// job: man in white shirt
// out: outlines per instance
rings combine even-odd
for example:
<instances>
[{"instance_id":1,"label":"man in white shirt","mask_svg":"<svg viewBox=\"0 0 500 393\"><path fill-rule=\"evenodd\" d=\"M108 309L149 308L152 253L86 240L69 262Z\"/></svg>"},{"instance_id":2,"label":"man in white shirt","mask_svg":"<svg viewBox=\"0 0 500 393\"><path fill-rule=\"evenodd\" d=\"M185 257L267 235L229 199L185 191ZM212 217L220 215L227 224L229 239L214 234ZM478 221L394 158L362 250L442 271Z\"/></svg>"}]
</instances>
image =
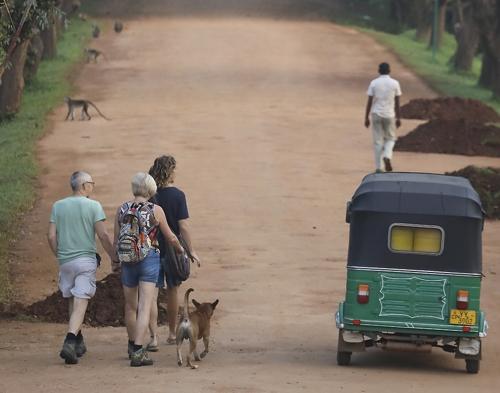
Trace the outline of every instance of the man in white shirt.
<instances>
[{"instance_id":1,"label":"man in white shirt","mask_svg":"<svg viewBox=\"0 0 500 393\"><path fill-rule=\"evenodd\" d=\"M365 115L365 125L368 129L370 125L370 114L371 114L376 168L376 172L392 171L392 165L391 161L394 147L396 140L395 129L401 127L400 112L400 102L399 98L402 94L399 82L389 76L390 72L390 65L382 62L379 66L379 77L371 81L367 92L368 98Z\"/></svg>"}]
</instances>

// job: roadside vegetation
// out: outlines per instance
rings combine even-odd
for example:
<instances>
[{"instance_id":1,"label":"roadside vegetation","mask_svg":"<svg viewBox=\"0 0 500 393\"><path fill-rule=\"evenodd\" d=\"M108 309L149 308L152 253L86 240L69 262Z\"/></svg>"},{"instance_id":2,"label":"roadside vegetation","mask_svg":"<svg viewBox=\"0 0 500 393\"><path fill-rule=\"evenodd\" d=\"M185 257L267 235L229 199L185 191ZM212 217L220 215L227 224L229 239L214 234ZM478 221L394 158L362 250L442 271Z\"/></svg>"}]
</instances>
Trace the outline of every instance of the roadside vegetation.
<instances>
[{"instance_id":1,"label":"roadside vegetation","mask_svg":"<svg viewBox=\"0 0 500 393\"><path fill-rule=\"evenodd\" d=\"M69 94L71 86L69 79L71 71L82 58L84 45L90 36L91 30L89 23L73 18L68 24L68 28L61 36L57 45L57 55L53 59L42 61L39 66L36 75L25 87L22 96L22 104L16 114L0 121L0 180L0 254L0 302L7 300L9 290L8 267L8 256L9 240L15 237L22 240L23 236L18 231L29 231L29 228L17 228L17 221L19 214L32 206L36 195L35 189L38 170L35 154L35 148L36 142L45 129L45 120L47 115L55 106L60 105L64 96Z\"/></svg>"},{"instance_id":2,"label":"roadside vegetation","mask_svg":"<svg viewBox=\"0 0 500 393\"><path fill-rule=\"evenodd\" d=\"M364 32L371 35L385 46L389 47L408 66L412 69L440 94L480 100L500 111L500 53L497 49L500 42L500 20L497 16L500 11L500 0L438 0L437 4L432 0L346 0L341 2L341 11L333 17L336 22L354 25Z\"/></svg>"},{"instance_id":3,"label":"roadside vegetation","mask_svg":"<svg viewBox=\"0 0 500 393\"><path fill-rule=\"evenodd\" d=\"M374 37L382 44L392 49L396 53L403 63L412 69L430 85L435 90L442 95L476 99L481 101L495 108L500 114L500 100L494 98L491 90L478 85L478 80L480 76L482 60L479 56L474 58L471 69L466 72L456 72L451 68L450 60L456 51L457 45L454 37L450 34L446 33L443 38L443 43L433 60L432 52L427 43L415 41L415 30L410 30L396 35L368 29L362 29Z\"/></svg>"}]
</instances>

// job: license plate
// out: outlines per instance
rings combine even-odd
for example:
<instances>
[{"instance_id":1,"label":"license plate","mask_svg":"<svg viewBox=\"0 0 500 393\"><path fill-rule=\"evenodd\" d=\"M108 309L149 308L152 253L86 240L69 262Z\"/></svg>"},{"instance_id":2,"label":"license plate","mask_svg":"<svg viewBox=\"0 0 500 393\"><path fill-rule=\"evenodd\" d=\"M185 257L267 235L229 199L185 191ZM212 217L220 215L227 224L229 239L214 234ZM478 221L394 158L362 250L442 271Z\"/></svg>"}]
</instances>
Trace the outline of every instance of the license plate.
<instances>
[{"instance_id":1,"label":"license plate","mask_svg":"<svg viewBox=\"0 0 500 393\"><path fill-rule=\"evenodd\" d=\"M470 310L464 310L452 309L450 313L450 324L463 325L475 325L476 321L476 311Z\"/></svg>"}]
</instances>

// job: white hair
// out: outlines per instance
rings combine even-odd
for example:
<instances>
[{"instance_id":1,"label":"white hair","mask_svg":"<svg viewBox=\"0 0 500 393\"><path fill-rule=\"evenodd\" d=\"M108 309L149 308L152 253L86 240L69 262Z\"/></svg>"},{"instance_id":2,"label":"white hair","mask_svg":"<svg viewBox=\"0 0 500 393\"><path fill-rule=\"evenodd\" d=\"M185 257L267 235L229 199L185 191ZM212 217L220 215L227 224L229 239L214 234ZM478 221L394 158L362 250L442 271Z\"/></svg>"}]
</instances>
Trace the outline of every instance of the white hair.
<instances>
[{"instance_id":1,"label":"white hair","mask_svg":"<svg viewBox=\"0 0 500 393\"><path fill-rule=\"evenodd\" d=\"M150 199L157 191L157 186L155 181L152 176L146 173L140 172L133 176L131 184L132 188L132 192L135 197L139 196Z\"/></svg>"},{"instance_id":2,"label":"white hair","mask_svg":"<svg viewBox=\"0 0 500 393\"><path fill-rule=\"evenodd\" d=\"M82 186L85 182L90 181L92 180L91 176L87 172L81 171L76 171L71 175L70 180L70 184L73 191L78 191Z\"/></svg>"}]
</instances>

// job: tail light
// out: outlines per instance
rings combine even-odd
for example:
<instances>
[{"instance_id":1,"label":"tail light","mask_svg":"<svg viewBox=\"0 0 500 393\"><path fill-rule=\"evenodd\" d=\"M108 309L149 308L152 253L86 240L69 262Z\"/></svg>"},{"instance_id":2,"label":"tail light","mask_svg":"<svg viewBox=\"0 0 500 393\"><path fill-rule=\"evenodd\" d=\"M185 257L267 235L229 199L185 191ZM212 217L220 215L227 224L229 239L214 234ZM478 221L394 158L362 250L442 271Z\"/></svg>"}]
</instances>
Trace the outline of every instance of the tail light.
<instances>
[{"instance_id":1,"label":"tail light","mask_svg":"<svg viewBox=\"0 0 500 393\"><path fill-rule=\"evenodd\" d=\"M369 285L365 284L359 284L358 287L357 301L361 304L365 304L369 302Z\"/></svg>"},{"instance_id":2,"label":"tail light","mask_svg":"<svg viewBox=\"0 0 500 393\"><path fill-rule=\"evenodd\" d=\"M458 290L457 293L457 299L456 303L457 309L464 310L468 308L469 296L469 292L466 290Z\"/></svg>"}]
</instances>

